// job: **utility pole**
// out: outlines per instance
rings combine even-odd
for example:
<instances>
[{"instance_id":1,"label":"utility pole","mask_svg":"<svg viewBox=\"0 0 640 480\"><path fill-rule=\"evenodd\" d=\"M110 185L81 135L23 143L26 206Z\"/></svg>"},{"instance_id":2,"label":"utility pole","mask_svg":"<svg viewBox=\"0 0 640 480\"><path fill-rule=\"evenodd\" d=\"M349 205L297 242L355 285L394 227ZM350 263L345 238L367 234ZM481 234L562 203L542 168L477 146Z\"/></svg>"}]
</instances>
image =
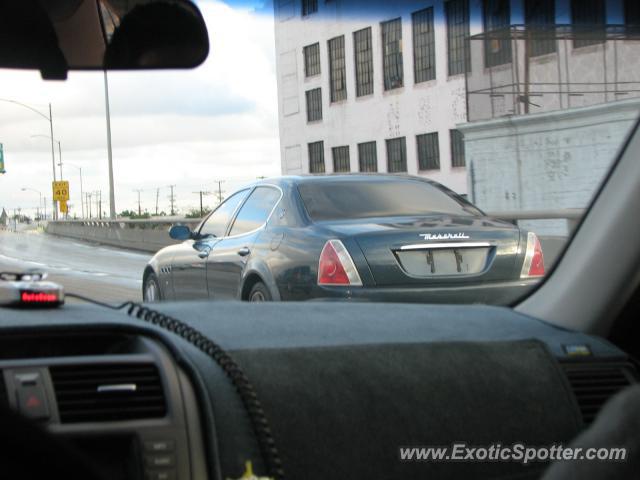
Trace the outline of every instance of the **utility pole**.
<instances>
[{"instance_id":1,"label":"utility pole","mask_svg":"<svg viewBox=\"0 0 640 480\"><path fill-rule=\"evenodd\" d=\"M211 194L211 192L209 191L197 191L192 193L199 194L200 204L200 215L201 217L204 216L203 201L203 196Z\"/></svg>"},{"instance_id":2,"label":"utility pole","mask_svg":"<svg viewBox=\"0 0 640 480\"><path fill-rule=\"evenodd\" d=\"M140 195L143 190L139 189L135 189L134 192L137 192L138 198L138 215L141 216L141 199Z\"/></svg>"},{"instance_id":3,"label":"utility pole","mask_svg":"<svg viewBox=\"0 0 640 480\"><path fill-rule=\"evenodd\" d=\"M93 197L95 200L96 214L96 218L101 219L102 219L102 215L101 194L101 190L97 190L99 191L95 191L90 194L90 197Z\"/></svg>"},{"instance_id":4,"label":"utility pole","mask_svg":"<svg viewBox=\"0 0 640 480\"><path fill-rule=\"evenodd\" d=\"M171 205L171 216L174 216L175 214L175 207L174 209L175 204L175 200L174 189L176 186L177 185L170 185L169 187L171 191L171 193L169 197Z\"/></svg>"},{"instance_id":5,"label":"utility pole","mask_svg":"<svg viewBox=\"0 0 640 480\"><path fill-rule=\"evenodd\" d=\"M222 194L224 193L221 187L221 184L225 182L224 180L216 180L213 182L218 184L217 195L218 199L218 203L222 203L223 198Z\"/></svg>"},{"instance_id":6,"label":"utility pole","mask_svg":"<svg viewBox=\"0 0 640 480\"><path fill-rule=\"evenodd\" d=\"M93 218L92 217L92 194L91 192L87 192L86 195L88 209L89 215L89 219Z\"/></svg>"},{"instance_id":7,"label":"utility pole","mask_svg":"<svg viewBox=\"0 0 640 480\"><path fill-rule=\"evenodd\" d=\"M158 211L159 195L160 190L158 187L156 190L156 198L155 209L155 213L156 217L158 215Z\"/></svg>"}]
</instances>

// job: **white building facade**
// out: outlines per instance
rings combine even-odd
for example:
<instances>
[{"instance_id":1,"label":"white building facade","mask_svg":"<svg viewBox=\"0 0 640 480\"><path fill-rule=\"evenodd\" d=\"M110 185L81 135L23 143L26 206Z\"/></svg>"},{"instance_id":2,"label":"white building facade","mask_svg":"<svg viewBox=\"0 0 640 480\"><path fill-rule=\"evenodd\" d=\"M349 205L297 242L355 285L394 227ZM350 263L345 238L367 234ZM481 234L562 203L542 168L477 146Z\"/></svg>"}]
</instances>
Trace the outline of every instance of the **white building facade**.
<instances>
[{"instance_id":1,"label":"white building facade","mask_svg":"<svg viewBox=\"0 0 640 480\"><path fill-rule=\"evenodd\" d=\"M462 194L467 194L483 208L497 208L492 202L482 202L479 192L500 188L501 167L485 156L482 161L465 137L477 125L492 120L595 105L633 98L640 89L638 46L640 38L640 1L632 0L394 0L274 0L282 174L350 172L375 172L406 173L431 178ZM493 172L490 182L475 189L471 163ZM526 202L512 206L527 208Z\"/></svg>"},{"instance_id":2,"label":"white building facade","mask_svg":"<svg viewBox=\"0 0 640 480\"><path fill-rule=\"evenodd\" d=\"M467 186L464 150L461 135L456 134L456 125L466 121L465 68L464 37L477 32L479 27L470 21L482 7L480 3L468 0L376 2L359 3L342 0L275 0L275 25L282 174L350 172L378 172L405 173L427 177L440 182L458 193L466 194Z\"/></svg>"},{"instance_id":3,"label":"white building facade","mask_svg":"<svg viewBox=\"0 0 640 480\"><path fill-rule=\"evenodd\" d=\"M537 0L530 2L503 2L503 19L498 29L471 36L469 43L471 69L467 77L467 123L457 126L464 136L469 199L484 211L544 211L586 208L625 140L640 111L640 2L632 0ZM540 234L566 236L570 230L565 220L540 220L519 223ZM533 4L541 9L532 10L526 7Z\"/></svg>"}]
</instances>

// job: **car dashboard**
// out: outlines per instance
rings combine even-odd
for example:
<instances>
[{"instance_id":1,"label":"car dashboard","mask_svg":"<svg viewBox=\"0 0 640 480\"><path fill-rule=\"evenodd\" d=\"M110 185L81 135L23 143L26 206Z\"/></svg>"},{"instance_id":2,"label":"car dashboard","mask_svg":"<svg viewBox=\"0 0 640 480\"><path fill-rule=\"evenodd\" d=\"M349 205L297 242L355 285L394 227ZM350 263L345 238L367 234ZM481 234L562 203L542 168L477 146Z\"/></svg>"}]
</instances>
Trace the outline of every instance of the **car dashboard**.
<instances>
[{"instance_id":1,"label":"car dashboard","mask_svg":"<svg viewBox=\"0 0 640 480\"><path fill-rule=\"evenodd\" d=\"M566 444L592 421L603 404L620 389L638 381L637 367L622 351L600 338L562 329L500 307L314 303L254 304L194 302L147 305L146 315L127 315L127 309L115 310L84 304L70 304L54 310L0 309L0 401L76 445L111 479L210 479L241 478L249 462L256 475L292 478L320 479L329 478L539 478L546 464L482 462L402 462L397 455L400 447L447 445L462 441L469 445L524 443L530 445ZM273 444L267 450L245 400L204 339L212 340L235 361L252 386ZM186 329L157 319L177 319L190 327Z\"/></svg>"},{"instance_id":2,"label":"car dashboard","mask_svg":"<svg viewBox=\"0 0 640 480\"><path fill-rule=\"evenodd\" d=\"M198 404L192 385L183 369L177 366L172 356L162 344L146 336L122 332L95 331L91 332L58 331L41 334L23 333L3 335L0 341L0 401L29 419L44 425L52 432L63 437L91 460L106 477L115 480L206 478L207 474Z\"/></svg>"}]
</instances>

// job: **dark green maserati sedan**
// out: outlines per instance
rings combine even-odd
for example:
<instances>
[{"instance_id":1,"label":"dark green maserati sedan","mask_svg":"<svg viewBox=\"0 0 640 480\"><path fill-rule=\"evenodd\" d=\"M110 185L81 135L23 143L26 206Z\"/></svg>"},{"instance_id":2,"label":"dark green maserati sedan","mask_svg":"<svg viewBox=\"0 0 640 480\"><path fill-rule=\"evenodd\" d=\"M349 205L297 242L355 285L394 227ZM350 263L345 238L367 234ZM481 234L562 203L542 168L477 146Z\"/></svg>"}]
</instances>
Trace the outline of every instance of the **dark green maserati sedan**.
<instances>
[{"instance_id":1,"label":"dark green maserati sedan","mask_svg":"<svg viewBox=\"0 0 640 480\"><path fill-rule=\"evenodd\" d=\"M535 234L503 221L490 218L463 198L436 182L409 176L358 175L299 176L263 180L230 196L193 231L182 225L173 226L169 235L184 242L160 250L148 263L143 276L144 301L196 299L204 298L260 301L346 298L373 301L504 304L511 302L544 274L544 261L540 243Z\"/></svg>"}]
</instances>

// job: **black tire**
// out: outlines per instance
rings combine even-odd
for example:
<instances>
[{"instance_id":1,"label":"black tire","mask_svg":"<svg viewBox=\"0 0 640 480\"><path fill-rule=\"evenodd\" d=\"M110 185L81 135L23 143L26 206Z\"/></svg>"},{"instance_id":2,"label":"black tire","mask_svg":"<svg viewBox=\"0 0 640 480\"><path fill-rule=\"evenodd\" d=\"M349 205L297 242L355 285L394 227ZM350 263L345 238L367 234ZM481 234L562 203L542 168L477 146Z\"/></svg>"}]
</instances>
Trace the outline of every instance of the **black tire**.
<instances>
[{"instance_id":1,"label":"black tire","mask_svg":"<svg viewBox=\"0 0 640 480\"><path fill-rule=\"evenodd\" d=\"M146 303L153 303L161 301L162 299L159 283L158 279L154 272L147 275L147 276L143 285L143 301Z\"/></svg>"},{"instance_id":2,"label":"black tire","mask_svg":"<svg viewBox=\"0 0 640 480\"><path fill-rule=\"evenodd\" d=\"M248 296L248 302L255 302L272 301L272 297L270 292L266 286L263 282L256 282L251 289Z\"/></svg>"}]
</instances>

